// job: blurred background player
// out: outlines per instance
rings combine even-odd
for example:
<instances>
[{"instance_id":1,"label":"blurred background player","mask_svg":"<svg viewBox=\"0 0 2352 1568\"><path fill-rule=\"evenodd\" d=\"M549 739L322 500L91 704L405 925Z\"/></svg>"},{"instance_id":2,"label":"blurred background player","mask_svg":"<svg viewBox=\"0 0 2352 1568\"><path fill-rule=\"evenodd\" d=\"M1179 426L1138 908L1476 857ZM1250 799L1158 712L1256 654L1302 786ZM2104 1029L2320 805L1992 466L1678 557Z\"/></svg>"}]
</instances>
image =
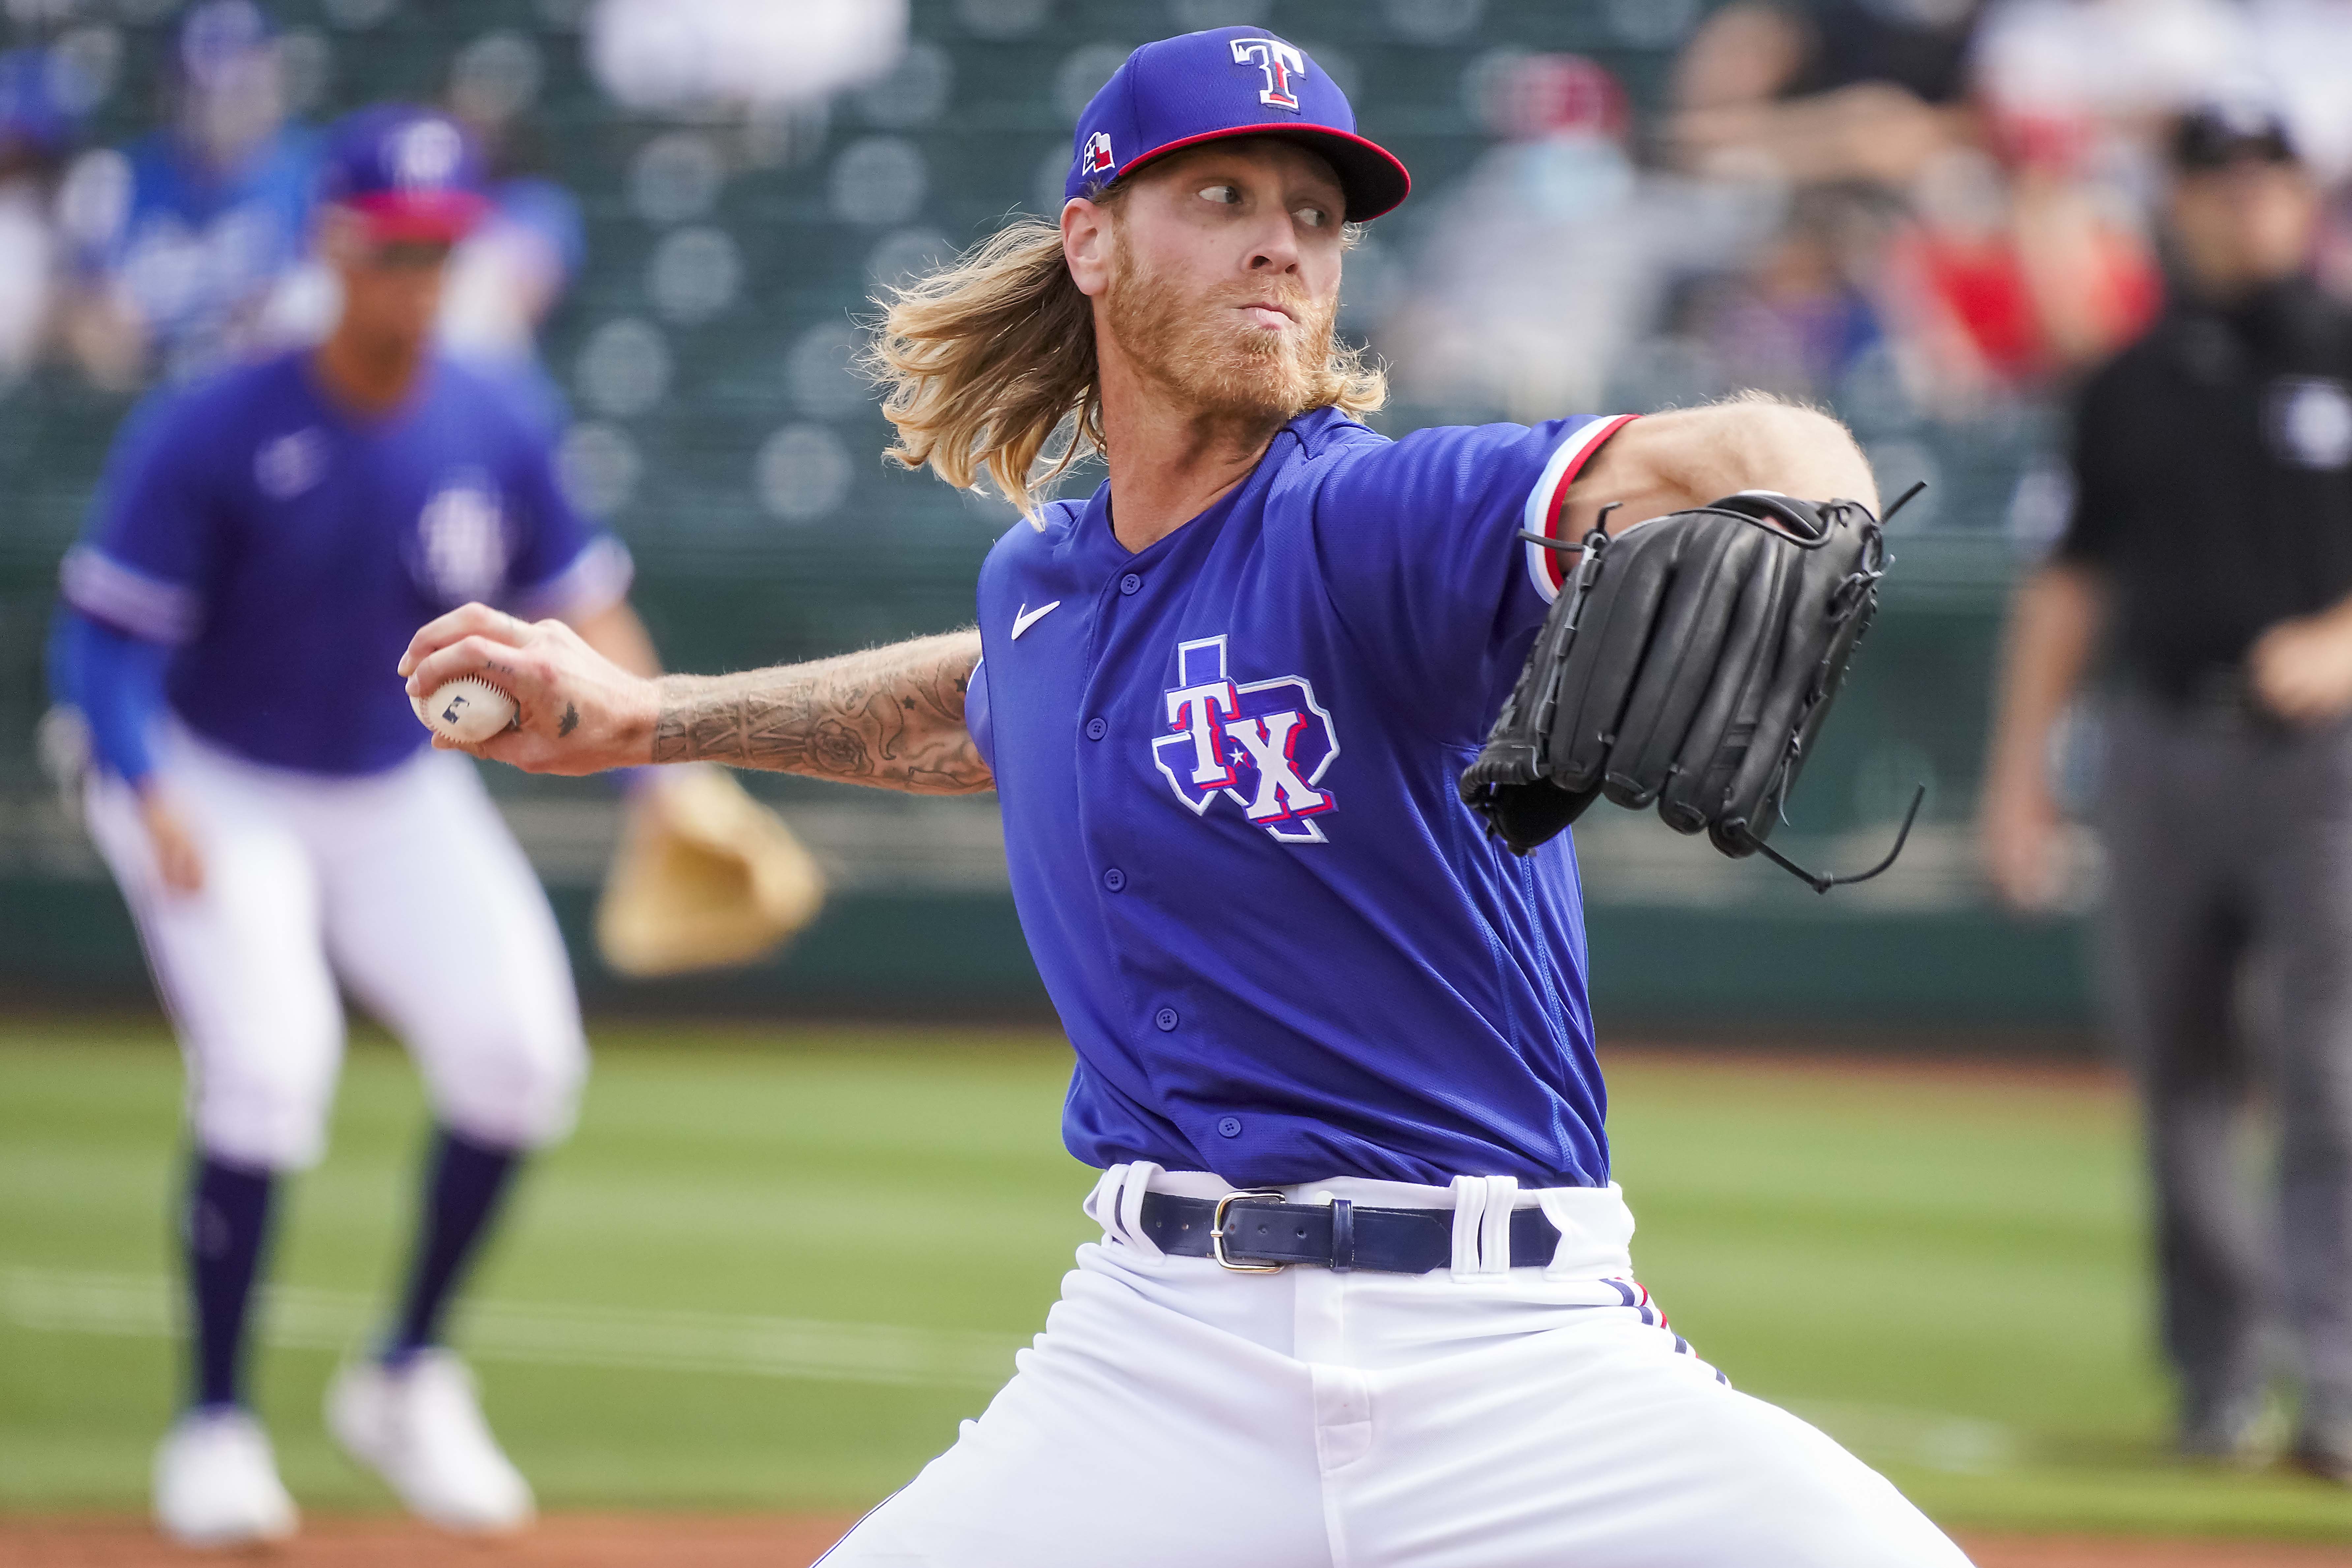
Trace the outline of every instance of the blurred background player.
<instances>
[{"instance_id":1,"label":"blurred background player","mask_svg":"<svg viewBox=\"0 0 2352 1568\"><path fill-rule=\"evenodd\" d=\"M99 154L77 163L67 199L76 280L63 321L68 343L87 375L103 387L135 387L154 371L177 379L199 374L240 354L300 341L315 332L318 300L299 285L319 163L315 134L288 121L278 43L265 16L248 0L212 0L189 10L179 26L169 83L171 121L121 153Z\"/></svg>"},{"instance_id":2,"label":"blurred background player","mask_svg":"<svg viewBox=\"0 0 2352 1568\"><path fill-rule=\"evenodd\" d=\"M2214 110L2182 118L2174 135L2169 219L2178 299L2155 327L2091 380L2077 398L2073 519L2053 558L2023 581L2014 602L1981 814L1985 852L1995 884L2013 905L2043 908L2059 898L2064 860L2049 765L2054 731L2110 626L2119 689L2108 715L2101 823L2109 878L2104 927L2110 1020L2144 1096L2155 1187L2164 1342L2180 1385L2179 1444L2192 1456L2247 1458L2264 1410L2267 1336L2282 1315L2296 1343L2304 1399L2295 1457L2315 1472L2352 1482L2352 312L2319 290L2309 271L2321 197L2281 122L2265 110ZM2246 1191L2243 1110L2261 1071L2256 1036L2267 1035L2280 1126L2276 1233ZM2252 963L2266 981L2252 1024L2242 982Z\"/></svg>"},{"instance_id":3,"label":"blurred background player","mask_svg":"<svg viewBox=\"0 0 2352 1568\"><path fill-rule=\"evenodd\" d=\"M618 542L584 526L554 482L548 437L491 381L430 350L447 257L486 210L478 157L456 122L440 113L389 106L355 114L332 133L321 191L320 247L341 283L341 316L321 345L237 369L151 402L121 434L90 530L63 567L82 701L102 767L88 795L89 823L136 918L186 1056L194 1151L184 1222L194 1345L189 1405L157 1453L153 1499L159 1524L176 1539L215 1543L284 1536L296 1521L247 1391L247 1304L268 1239L277 1174L319 1159L341 1047L338 979L400 1036L424 1071L437 1122L408 1288L373 1354L342 1369L328 1394L332 1433L422 1515L452 1529L511 1528L530 1517L531 1491L490 1437L463 1365L438 1342L446 1307L524 1153L568 1129L587 1059L572 977L547 900L467 763L429 752L393 667L418 617L483 595L530 615L560 616L630 668L653 669L651 645L625 599L631 562Z\"/></svg>"}]
</instances>

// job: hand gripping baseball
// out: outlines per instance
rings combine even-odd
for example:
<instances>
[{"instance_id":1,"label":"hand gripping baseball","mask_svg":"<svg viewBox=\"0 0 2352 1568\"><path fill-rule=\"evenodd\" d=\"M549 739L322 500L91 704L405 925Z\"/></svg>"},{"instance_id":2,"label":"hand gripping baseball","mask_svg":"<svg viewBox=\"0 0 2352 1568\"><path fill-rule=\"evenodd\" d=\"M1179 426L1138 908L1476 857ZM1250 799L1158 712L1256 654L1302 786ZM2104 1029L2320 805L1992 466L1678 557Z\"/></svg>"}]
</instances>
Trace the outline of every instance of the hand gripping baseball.
<instances>
[{"instance_id":1,"label":"hand gripping baseball","mask_svg":"<svg viewBox=\"0 0 2352 1568\"><path fill-rule=\"evenodd\" d=\"M658 703L655 682L625 670L588 646L571 627L557 620L529 622L478 604L468 604L429 623L416 633L398 667L412 700L432 694L446 682L471 675L509 694L519 710L515 727L469 746L436 732L436 748L461 750L535 773L582 774L648 763Z\"/></svg>"}]
</instances>

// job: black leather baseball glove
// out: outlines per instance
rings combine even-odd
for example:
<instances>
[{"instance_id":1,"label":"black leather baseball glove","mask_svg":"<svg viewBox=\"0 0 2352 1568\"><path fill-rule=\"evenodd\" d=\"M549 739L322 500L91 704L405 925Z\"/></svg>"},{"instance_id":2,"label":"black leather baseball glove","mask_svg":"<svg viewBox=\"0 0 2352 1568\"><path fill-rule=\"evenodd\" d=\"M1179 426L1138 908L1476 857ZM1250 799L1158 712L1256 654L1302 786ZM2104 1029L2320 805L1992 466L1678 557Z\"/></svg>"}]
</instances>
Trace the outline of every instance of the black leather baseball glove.
<instances>
[{"instance_id":1,"label":"black leather baseball glove","mask_svg":"<svg viewBox=\"0 0 2352 1568\"><path fill-rule=\"evenodd\" d=\"M1687 835L1705 830L1718 851L1738 858L1760 852L1822 890L1884 871L1895 856L1857 877L1822 877L1794 865L1766 844L1876 609L1876 586L1887 565L1884 525L1857 501L1809 502L1772 492L1744 491L1705 506L1651 520L1612 538L1597 529L1583 541L1581 560L1548 616L1527 665L1477 759L1460 779L1460 794L1514 854L1525 855L1565 829L1600 795L1633 809L1655 805L1666 824Z\"/></svg>"}]
</instances>

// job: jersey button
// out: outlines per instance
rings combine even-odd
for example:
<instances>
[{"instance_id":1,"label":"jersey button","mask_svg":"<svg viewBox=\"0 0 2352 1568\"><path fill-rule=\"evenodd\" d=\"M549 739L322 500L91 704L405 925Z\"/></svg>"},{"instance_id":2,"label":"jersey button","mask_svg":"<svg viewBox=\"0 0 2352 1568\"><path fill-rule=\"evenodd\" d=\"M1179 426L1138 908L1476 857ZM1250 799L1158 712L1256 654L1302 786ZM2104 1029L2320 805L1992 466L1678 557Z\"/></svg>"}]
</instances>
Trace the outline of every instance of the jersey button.
<instances>
[{"instance_id":1,"label":"jersey button","mask_svg":"<svg viewBox=\"0 0 2352 1568\"><path fill-rule=\"evenodd\" d=\"M1239 1118L1227 1116L1219 1120L1216 1125L1216 1131L1221 1136L1230 1139L1238 1137L1243 1132L1243 1124Z\"/></svg>"},{"instance_id":2,"label":"jersey button","mask_svg":"<svg viewBox=\"0 0 2352 1568\"><path fill-rule=\"evenodd\" d=\"M1085 726L1085 733L1089 740L1098 742L1106 736L1108 726L1106 719L1098 716L1089 720Z\"/></svg>"},{"instance_id":3,"label":"jersey button","mask_svg":"<svg viewBox=\"0 0 2352 1568\"><path fill-rule=\"evenodd\" d=\"M1139 591L1143 580L1139 574L1131 572L1123 575L1119 581L1119 589L1122 595L1131 595Z\"/></svg>"},{"instance_id":4,"label":"jersey button","mask_svg":"<svg viewBox=\"0 0 2352 1568\"><path fill-rule=\"evenodd\" d=\"M1171 1032L1177 1028L1180 1022L1180 1016L1173 1007L1162 1007L1156 1012L1153 1020L1157 1027L1163 1032Z\"/></svg>"},{"instance_id":5,"label":"jersey button","mask_svg":"<svg viewBox=\"0 0 2352 1568\"><path fill-rule=\"evenodd\" d=\"M1108 868L1104 873L1102 879L1104 885L1109 891L1116 893L1121 891L1127 883L1127 877L1123 869L1115 867Z\"/></svg>"}]
</instances>

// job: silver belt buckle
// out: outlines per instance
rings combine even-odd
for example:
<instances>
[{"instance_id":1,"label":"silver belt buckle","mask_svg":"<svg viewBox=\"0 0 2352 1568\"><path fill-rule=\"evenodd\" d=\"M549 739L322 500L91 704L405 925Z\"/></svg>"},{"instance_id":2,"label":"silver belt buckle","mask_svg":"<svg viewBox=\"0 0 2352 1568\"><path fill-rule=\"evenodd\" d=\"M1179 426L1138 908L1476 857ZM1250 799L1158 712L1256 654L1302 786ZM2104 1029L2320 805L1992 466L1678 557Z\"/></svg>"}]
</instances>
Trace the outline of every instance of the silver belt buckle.
<instances>
[{"instance_id":1,"label":"silver belt buckle","mask_svg":"<svg viewBox=\"0 0 2352 1568\"><path fill-rule=\"evenodd\" d=\"M1228 1258L1225 1248L1225 1228L1229 1207L1237 1201L1260 1199L1284 1202L1286 1196L1281 1191L1261 1189L1236 1191L1218 1198L1213 1211L1211 1241L1213 1258L1218 1266L1230 1271L1250 1274L1269 1274L1280 1271L1286 1266L1279 1263L1254 1264L1233 1261Z\"/></svg>"}]
</instances>

